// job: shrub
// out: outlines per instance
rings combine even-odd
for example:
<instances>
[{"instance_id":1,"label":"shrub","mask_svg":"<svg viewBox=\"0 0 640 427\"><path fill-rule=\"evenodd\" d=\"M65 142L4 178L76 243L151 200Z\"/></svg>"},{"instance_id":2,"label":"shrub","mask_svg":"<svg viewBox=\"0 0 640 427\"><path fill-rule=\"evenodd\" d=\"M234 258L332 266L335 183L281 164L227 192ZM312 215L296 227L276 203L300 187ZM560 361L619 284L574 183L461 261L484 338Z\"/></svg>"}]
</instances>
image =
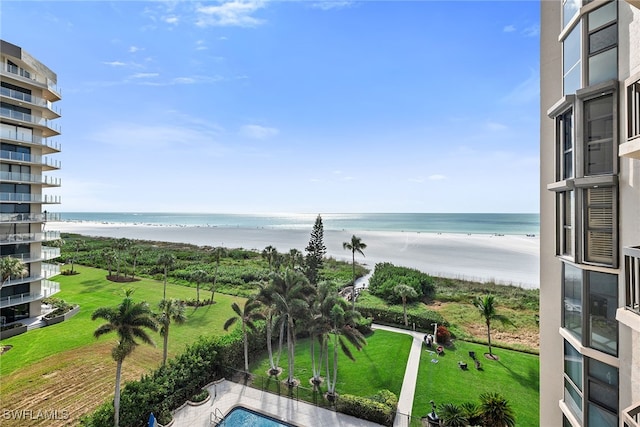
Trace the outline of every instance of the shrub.
<instances>
[{"instance_id":1,"label":"shrub","mask_svg":"<svg viewBox=\"0 0 640 427\"><path fill-rule=\"evenodd\" d=\"M15 323L13 324L0 327L0 331L4 331L9 330L20 327L24 326L24 324L22 323Z\"/></svg>"},{"instance_id":2,"label":"shrub","mask_svg":"<svg viewBox=\"0 0 640 427\"><path fill-rule=\"evenodd\" d=\"M451 337L451 334L447 327L443 325L439 325L437 328L436 336L439 343L448 343Z\"/></svg>"},{"instance_id":3,"label":"shrub","mask_svg":"<svg viewBox=\"0 0 640 427\"><path fill-rule=\"evenodd\" d=\"M208 398L209 394L208 390L204 389L201 390L201 391L193 395L189 400L192 402L202 402Z\"/></svg>"},{"instance_id":4,"label":"shrub","mask_svg":"<svg viewBox=\"0 0 640 427\"><path fill-rule=\"evenodd\" d=\"M419 299L429 299L433 298L435 294L434 279L430 276L415 269L396 266L390 263L379 263L375 265L374 273L369 281L369 290L372 294L377 296L392 304L400 303L401 299L394 291L395 286L401 283L412 287L416 292Z\"/></svg>"},{"instance_id":5,"label":"shrub","mask_svg":"<svg viewBox=\"0 0 640 427\"><path fill-rule=\"evenodd\" d=\"M361 334L366 335L370 334L372 331L371 324L372 326L373 320L370 318L360 317L358 320L357 324L355 326L356 328Z\"/></svg>"},{"instance_id":6,"label":"shrub","mask_svg":"<svg viewBox=\"0 0 640 427\"><path fill-rule=\"evenodd\" d=\"M397 397L395 406L391 406L373 399L346 394L340 396L337 401L336 409L340 412L349 415L387 426L392 426L394 419L397 406Z\"/></svg>"},{"instance_id":7,"label":"shrub","mask_svg":"<svg viewBox=\"0 0 640 427\"><path fill-rule=\"evenodd\" d=\"M376 323L387 324L399 327L404 328L404 321L402 308L398 306L391 306L386 308L361 305L356 304L356 309L360 312L363 317L370 318ZM444 318L437 312L429 310L425 310L425 312L415 313L408 312L407 315L409 325L415 324L416 330L433 331L433 323L448 325Z\"/></svg>"}]
</instances>

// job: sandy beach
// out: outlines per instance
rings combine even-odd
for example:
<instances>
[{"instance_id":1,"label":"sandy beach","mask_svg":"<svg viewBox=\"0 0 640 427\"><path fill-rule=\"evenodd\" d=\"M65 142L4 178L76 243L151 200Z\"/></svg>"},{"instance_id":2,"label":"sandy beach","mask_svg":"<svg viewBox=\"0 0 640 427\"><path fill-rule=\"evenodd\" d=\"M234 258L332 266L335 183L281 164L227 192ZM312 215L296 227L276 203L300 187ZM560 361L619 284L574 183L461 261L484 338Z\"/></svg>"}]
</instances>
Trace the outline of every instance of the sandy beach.
<instances>
[{"instance_id":1,"label":"sandy beach","mask_svg":"<svg viewBox=\"0 0 640 427\"><path fill-rule=\"evenodd\" d=\"M342 242L348 241L354 233L367 245L364 258L358 255L355 260L371 269L379 262L390 262L396 265L411 267L433 275L481 281L491 281L531 288L539 288L539 236L531 237L523 235L502 235L404 232L325 230L324 239L328 257L351 261L351 253L342 249ZM198 245L219 246L261 250L271 244L283 253L293 248L303 251L309 240L311 230L227 228L188 226L170 226L146 224L105 223L82 221L48 223L49 228L67 233L75 233L84 235L185 243Z\"/></svg>"}]
</instances>

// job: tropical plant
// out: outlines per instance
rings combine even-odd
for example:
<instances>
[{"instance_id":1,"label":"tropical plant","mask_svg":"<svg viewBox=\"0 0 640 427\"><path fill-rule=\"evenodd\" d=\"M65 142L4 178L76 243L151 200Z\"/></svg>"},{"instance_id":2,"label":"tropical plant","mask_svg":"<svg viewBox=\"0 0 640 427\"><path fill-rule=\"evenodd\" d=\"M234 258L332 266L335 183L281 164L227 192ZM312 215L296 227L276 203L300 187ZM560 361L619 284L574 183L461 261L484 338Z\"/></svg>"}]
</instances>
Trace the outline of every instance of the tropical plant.
<instances>
[{"instance_id":1,"label":"tropical plant","mask_svg":"<svg viewBox=\"0 0 640 427\"><path fill-rule=\"evenodd\" d=\"M493 356L491 344L491 324L492 320L497 320L504 324L513 324L507 317L496 313L495 298L492 294L488 294L481 297L475 297L473 304L478 310L480 315L484 318L487 328L489 355Z\"/></svg>"},{"instance_id":2,"label":"tropical plant","mask_svg":"<svg viewBox=\"0 0 640 427\"><path fill-rule=\"evenodd\" d=\"M283 317L279 315L275 301L272 287L261 284L259 292L256 299L261 302L266 322L266 342L269 361L269 375L277 376L280 372L279 363L282 348L284 333L285 322ZM278 352L276 358L274 358L272 343L273 332L276 327L280 327Z\"/></svg>"},{"instance_id":3,"label":"tropical plant","mask_svg":"<svg viewBox=\"0 0 640 427\"><path fill-rule=\"evenodd\" d=\"M297 249L291 249L286 255L286 263L289 269L295 270L301 268L304 262L304 257L301 251Z\"/></svg>"},{"instance_id":4,"label":"tropical plant","mask_svg":"<svg viewBox=\"0 0 640 427\"><path fill-rule=\"evenodd\" d=\"M513 410L508 401L504 397L497 393L488 392L480 395L480 399L481 403L479 409L480 414L484 425L499 427L515 427L515 415Z\"/></svg>"},{"instance_id":5,"label":"tropical plant","mask_svg":"<svg viewBox=\"0 0 640 427\"><path fill-rule=\"evenodd\" d=\"M107 322L97 328L94 332L94 337L98 338L103 335L115 332L118 338L117 344L112 351L112 357L117 363L114 402L114 426L119 427L120 387L122 365L125 358L130 355L138 344L137 339L147 344L154 345L153 341L145 329L157 331L157 325L154 320L151 310L146 302L134 303L131 297L133 291L130 289L125 291L125 299L116 307L101 307L95 310L92 315L92 320L103 319Z\"/></svg>"},{"instance_id":6,"label":"tropical plant","mask_svg":"<svg viewBox=\"0 0 640 427\"><path fill-rule=\"evenodd\" d=\"M244 308L241 310L237 303L232 303L232 308L236 315L227 320L224 325L225 331L237 321L241 321L242 330L244 345L244 357L245 367L244 365L245 372L249 372L248 351L248 329L256 333L256 327L255 322L264 319L264 315L259 311L260 307L260 302L254 299L249 299L245 301Z\"/></svg>"},{"instance_id":7,"label":"tropical plant","mask_svg":"<svg viewBox=\"0 0 640 427\"><path fill-rule=\"evenodd\" d=\"M308 320L308 329L310 336L310 348L312 371L312 382L314 386L318 386L321 382L321 375L324 356L327 352L328 334L331 330L332 326L331 321L331 311L336 302L340 298L337 293L329 282L322 282L317 289L317 293L312 299L310 306L311 317ZM319 344L320 350L319 356L316 360L316 353L315 346L317 340Z\"/></svg>"},{"instance_id":8,"label":"tropical plant","mask_svg":"<svg viewBox=\"0 0 640 427\"><path fill-rule=\"evenodd\" d=\"M468 421L468 424L474 426L482 424L482 418L481 420L479 405L474 402L465 402L460 405L464 415Z\"/></svg>"},{"instance_id":9,"label":"tropical plant","mask_svg":"<svg viewBox=\"0 0 640 427\"><path fill-rule=\"evenodd\" d=\"M167 300L161 300L158 306L161 312L156 315L156 319L160 327L159 331L161 336L163 337L163 359L162 364L165 365L166 363L168 351L168 339L171 322L178 324L184 323L187 319L185 312L186 309L184 301L180 301L175 299L169 299Z\"/></svg>"},{"instance_id":10,"label":"tropical plant","mask_svg":"<svg viewBox=\"0 0 640 427\"><path fill-rule=\"evenodd\" d=\"M326 248L323 241L323 225L321 216L318 215L312 229L309 242L305 250L307 254L305 260L305 270L306 276L310 283L315 286L317 285L320 279L320 272L323 266L323 260L326 253Z\"/></svg>"},{"instance_id":11,"label":"tropical plant","mask_svg":"<svg viewBox=\"0 0 640 427\"><path fill-rule=\"evenodd\" d=\"M116 261L117 255L113 249L111 248L104 248L101 254L102 258L105 263L107 267L108 273L108 277L112 277L112 271L113 265Z\"/></svg>"},{"instance_id":12,"label":"tropical plant","mask_svg":"<svg viewBox=\"0 0 640 427\"><path fill-rule=\"evenodd\" d=\"M4 286L7 281L13 276L20 276L22 277L28 274L28 270L26 266L22 260L9 256L5 256L0 258L0 290Z\"/></svg>"},{"instance_id":13,"label":"tropical plant","mask_svg":"<svg viewBox=\"0 0 640 427\"><path fill-rule=\"evenodd\" d=\"M348 309L348 304L344 299L338 298L335 302L330 311L330 317L331 327L330 332L333 342L333 376L330 375L328 351L326 355L327 394L331 400L336 398L336 391L338 368L338 346L346 356L353 361L356 361L350 349L346 344L347 340L358 352L366 343L366 339L354 326L360 317L360 314L356 311Z\"/></svg>"},{"instance_id":14,"label":"tropical plant","mask_svg":"<svg viewBox=\"0 0 640 427\"><path fill-rule=\"evenodd\" d=\"M272 271L273 265L278 255L277 249L273 246L272 245L268 245L263 249L262 253L262 257L268 262L269 270L270 271Z\"/></svg>"},{"instance_id":15,"label":"tropical plant","mask_svg":"<svg viewBox=\"0 0 640 427\"><path fill-rule=\"evenodd\" d=\"M163 299L166 299L166 285L167 281L168 269L174 265L175 261L175 256L171 253L166 252L159 255L157 259L157 264L163 267L164 274L163 287Z\"/></svg>"},{"instance_id":16,"label":"tropical plant","mask_svg":"<svg viewBox=\"0 0 640 427\"><path fill-rule=\"evenodd\" d=\"M114 248L117 252L116 260L117 264L117 269L116 276L120 278L120 270L121 262L125 259L126 251L130 247L132 243L130 239L124 238L120 238L114 241Z\"/></svg>"},{"instance_id":17,"label":"tropical plant","mask_svg":"<svg viewBox=\"0 0 640 427\"><path fill-rule=\"evenodd\" d=\"M287 382L290 386L295 384L294 374L295 354L295 324L296 320L303 320L309 313L309 299L315 292L315 288L309 284L307 279L302 273L288 269L282 274L278 273L273 273L271 277L270 290L273 294L273 301L276 307L277 313L282 317L281 321L285 322L288 354L288 373Z\"/></svg>"},{"instance_id":18,"label":"tropical plant","mask_svg":"<svg viewBox=\"0 0 640 427\"><path fill-rule=\"evenodd\" d=\"M403 306L404 322L405 326L408 326L406 307L407 298L417 298L418 294L413 287L403 284L399 284L394 287L394 293L401 297Z\"/></svg>"},{"instance_id":19,"label":"tropical plant","mask_svg":"<svg viewBox=\"0 0 640 427\"><path fill-rule=\"evenodd\" d=\"M132 272L131 276L132 280L135 276L135 274L137 263L138 258L142 255L143 251L142 247L135 245L129 249L130 254L133 258Z\"/></svg>"},{"instance_id":20,"label":"tropical plant","mask_svg":"<svg viewBox=\"0 0 640 427\"><path fill-rule=\"evenodd\" d=\"M191 280L192 280L196 283L197 295L196 301L199 302L199 300L200 284L206 282L208 278L208 274L203 270L197 270L191 274Z\"/></svg>"},{"instance_id":21,"label":"tropical plant","mask_svg":"<svg viewBox=\"0 0 640 427\"><path fill-rule=\"evenodd\" d=\"M85 248L86 244L84 240L80 239L76 239L72 241L72 245L74 253L74 256L70 258L71 268L71 274L75 273L74 272L74 264L78 257L79 253L80 250Z\"/></svg>"},{"instance_id":22,"label":"tropical plant","mask_svg":"<svg viewBox=\"0 0 640 427\"><path fill-rule=\"evenodd\" d=\"M213 255L216 265L215 269L211 289L210 287L211 293L211 302L213 303L216 284L221 257L226 256L227 252L225 248L221 247L217 247L213 249Z\"/></svg>"},{"instance_id":23,"label":"tropical plant","mask_svg":"<svg viewBox=\"0 0 640 427\"><path fill-rule=\"evenodd\" d=\"M352 293L351 297L352 303L352 308L355 309L355 301L356 297L355 290L356 275L355 270L355 256L356 252L360 254L364 257L364 253L363 251L368 246L360 240L362 239L354 235L353 234L351 240L348 242L343 242L343 249L352 251Z\"/></svg>"},{"instance_id":24,"label":"tropical plant","mask_svg":"<svg viewBox=\"0 0 640 427\"><path fill-rule=\"evenodd\" d=\"M451 427L465 427L469 425L468 422L469 422L462 407L452 403L445 403L439 407L438 415L444 426Z\"/></svg>"}]
</instances>

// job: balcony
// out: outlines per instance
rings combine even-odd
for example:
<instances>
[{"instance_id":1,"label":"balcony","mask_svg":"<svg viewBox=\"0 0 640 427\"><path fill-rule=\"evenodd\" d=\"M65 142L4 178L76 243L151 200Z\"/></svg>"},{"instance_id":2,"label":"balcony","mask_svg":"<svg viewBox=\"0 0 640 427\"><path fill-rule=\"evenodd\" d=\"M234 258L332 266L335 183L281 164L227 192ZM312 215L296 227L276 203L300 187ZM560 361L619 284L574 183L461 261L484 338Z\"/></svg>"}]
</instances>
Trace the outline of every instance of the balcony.
<instances>
[{"instance_id":1,"label":"balcony","mask_svg":"<svg viewBox=\"0 0 640 427\"><path fill-rule=\"evenodd\" d=\"M0 213L0 223L41 223L49 221L60 221L61 217L59 213Z\"/></svg>"},{"instance_id":2,"label":"balcony","mask_svg":"<svg viewBox=\"0 0 640 427\"><path fill-rule=\"evenodd\" d=\"M39 175L23 173L11 172L0 172L0 179L4 182L25 183L32 184L41 185L49 187L58 187L62 184L60 178L54 178L44 175Z\"/></svg>"},{"instance_id":3,"label":"balcony","mask_svg":"<svg viewBox=\"0 0 640 427\"><path fill-rule=\"evenodd\" d=\"M61 151L61 145L55 141L50 141L46 138L45 138L27 133L14 131L3 127L1 131L0 137L5 140L22 145L34 146L42 149L42 154L47 154L56 153Z\"/></svg>"},{"instance_id":4,"label":"balcony","mask_svg":"<svg viewBox=\"0 0 640 427\"><path fill-rule=\"evenodd\" d=\"M53 119L61 117L60 109L52 103L43 98L26 93L3 87L0 87L0 94L10 101L18 101L18 105L22 106L26 103L32 106L45 109L42 112L46 119Z\"/></svg>"},{"instance_id":5,"label":"balcony","mask_svg":"<svg viewBox=\"0 0 640 427\"><path fill-rule=\"evenodd\" d=\"M640 159L640 138L636 138L620 144L618 149L620 157L626 157L634 159Z\"/></svg>"},{"instance_id":6,"label":"balcony","mask_svg":"<svg viewBox=\"0 0 640 427\"><path fill-rule=\"evenodd\" d=\"M26 303L43 299L59 292L60 288L58 283L46 280L42 280L41 285L41 292L33 292L21 294L0 298L0 308L3 308Z\"/></svg>"},{"instance_id":7,"label":"balcony","mask_svg":"<svg viewBox=\"0 0 640 427\"><path fill-rule=\"evenodd\" d=\"M640 402L639 402L627 408L622 411L623 422L625 427L640 427Z\"/></svg>"},{"instance_id":8,"label":"balcony","mask_svg":"<svg viewBox=\"0 0 640 427\"><path fill-rule=\"evenodd\" d=\"M12 162L19 164L24 164L42 166L43 170L47 170L60 169L61 165L60 161L43 156L4 150L0 150L0 159L5 161Z\"/></svg>"},{"instance_id":9,"label":"balcony","mask_svg":"<svg viewBox=\"0 0 640 427\"><path fill-rule=\"evenodd\" d=\"M0 69L0 74L18 81L22 82L42 88L45 92L44 93L45 97L50 101L57 101L61 99L61 92L53 81L47 78L33 74L23 68L3 63Z\"/></svg>"},{"instance_id":10,"label":"balcony","mask_svg":"<svg viewBox=\"0 0 640 427\"><path fill-rule=\"evenodd\" d=\"M47 232L35 233L28 233L6 234L0 235L0 244L33 243L60 239L60 231L45 231Z\"/></svg>"},{"instance_id":11,"label":"balcony","mask_svg":"<svg viewBox=\"0 0 640 427\"><path fill-rule=\"evenodd\" d=\"M23 253L7 255L20 260L25 263L28 263L40 261L45 261L57 258L59 257L61 252L60 248L50 247L43 247L40 253L33 254L31 253Z\"/></svg>"},{"instance_id":12,"label":"balcony","mask_svg":"<svg viewBox=\"0 0 640 427\"><path fill-rule=\"evenodd\" d=\"M616 320L640 333L640 246L634 247L624 247L622 251L624 258L625 301L625 306L617 309L616 316Z\"/></svg>"},{"instance_id":13,"label":"balcony","mask_svg":"<svg viewBox=\"0 0 640 427\"><path fill-rule=\"evenodd\" d=\"M57 204L61 203L60 196L46 195L35 194L25 193L0 193L0 202L23 203L36 203L53 204Z\"/></svg>"},{"instance_id":14,"label":"balcony","mask_svg":"<svg viewBox=\"0 0 640 427\"><path fill-rule=\"evenodd\" d=\"M37 126L42 130L44 136L50 136L61 134L59 125L52 123L48 119L41 117L37 117L33 115L14 110L3 106L0 110L0 116L16 122L20 125Z\"/></svg>"}]
</instances>

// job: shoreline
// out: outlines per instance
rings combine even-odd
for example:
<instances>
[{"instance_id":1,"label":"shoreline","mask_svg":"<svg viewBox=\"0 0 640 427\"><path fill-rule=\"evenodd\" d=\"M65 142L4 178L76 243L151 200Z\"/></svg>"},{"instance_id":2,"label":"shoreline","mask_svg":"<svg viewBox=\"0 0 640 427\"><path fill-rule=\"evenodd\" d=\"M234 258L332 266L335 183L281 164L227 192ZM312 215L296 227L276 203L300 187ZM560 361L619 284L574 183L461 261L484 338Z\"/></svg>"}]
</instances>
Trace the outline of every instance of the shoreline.
<instances>
[{"instance_id":1,"label":"shoreline","mask_svg":"<svg viewBox=\"0 0 640 427\"><path fill-rule=\"evenodd\" d=\"M539 288L539 236L517 235L438 233L403 231L331 230L324 229L324 242L327 249L326 256L350 262L351 253L342 249L342 242L350 240L352 234L358 235L367 246L364 257L356 254L356 261L372 270L377 262L390 262L396 265L414 268L431 275L485 282L493 281L500 284L510 284L532 289ZM250 228L185 225L174 225L131 223L115 223L67 220L48 224L50 228L61 232L100 237L128 238L136 240L161 241L190 244L261 250L271 244L280 252L286 252L294 248L303 252L309 240L311 229Z\"/></svg>"}]
</instances>

